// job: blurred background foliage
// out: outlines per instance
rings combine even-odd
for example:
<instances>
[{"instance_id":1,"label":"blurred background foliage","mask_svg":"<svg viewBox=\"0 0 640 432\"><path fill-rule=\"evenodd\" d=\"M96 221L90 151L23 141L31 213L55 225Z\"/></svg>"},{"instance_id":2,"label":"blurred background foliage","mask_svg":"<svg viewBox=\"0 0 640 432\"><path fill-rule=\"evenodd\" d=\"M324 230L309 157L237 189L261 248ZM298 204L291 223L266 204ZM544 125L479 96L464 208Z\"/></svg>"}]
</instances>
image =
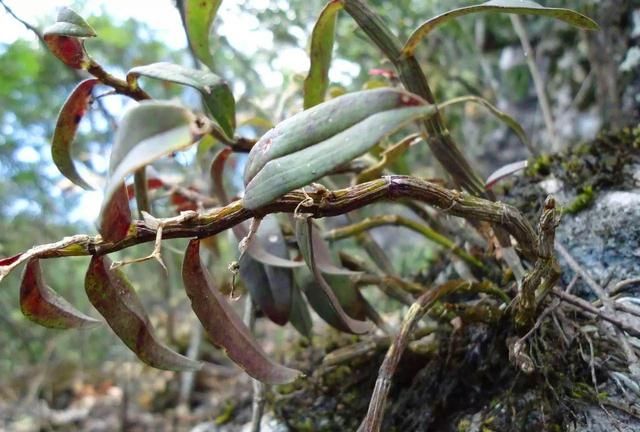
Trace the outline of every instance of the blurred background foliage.
<instances>
[{"instance_id":1,"label":"blurred background foliage","mask_svg":"<svg viewBox=\"0 0 640 432\"><path fill-rule=\"evenodd\" d=\"M63 179L52 164L49 147L57 113L71 89L83 77L56 60L34 36L0 45L0 206L0 256L8 256L35 245L50 242L75 233L96 233L90 215L96 213L100 196L92 198ZM240 133L253 138L264 132L263 123L276 123L301 109L301 86L307 66L305 54L311 29L325 2L321 0L250 0L242 2L223 2L212 32L215 72L230 81L238 102ZM521 122L537 150L551 150L537 102L536 94L521 46L508 17L495 15L465 17L438 30L417 51L438 101L471 94L484 97ZM562 147L593 137L609 120L598 105L598 84L591 61L590 40L584 33L554 20L527 18L525 22L546 87ZM107 359L131 358L108 331L76 331L63 333L34 326L21 316L18 305L19 273L8 276L0 290L0 381L12 382L28 374L32 367L48 360L49 367L70 362L81 370L95 368ZM112 18L107 1L99 14L85 14L87 2L75 1L70 5L94 27L99 37L86 43L89 54L111 72L122 76L129 68L158 61L169 61L193 67L194 59L187 48L184 34L163 34L146 24L143 16L133 16L125 20ZM447 109L446 116L451 131L483 177L501 165L531 156L510 130L476 106L464 105ZM388 78L371 74L371 70L392 68L345 13L339 16L332 72L332 94L393 83ZM175 280L181 257L169 247L167 260L174 275L167 279L153 262L127 270L170 339L181 338L173 318L186 304ZM90 171L103 176L117 120L128 101L108 95L95 103L82 125L75 150ZM443 10L474 3L469 1L403 0L370 0L402 40L421 22ZM375 236L390 253L397 269L407 276L422 270L433 254L420 237L388 235L381 229ZM83 310L90 309L82 290L87 258L46 262L44 268L49 284ZM431 177L443 175L434 163L426 145L418 145L393 167L396 172ZM175 181L201 182L206 172L194 168L192 151L162 163L162 171L169 168ZM627 28L626 37L614 50L616 66L624 63L633 42L640 34L640 13L638 7L617 25ZM145 80L145 88L157 98L178 98L197 108L199 103L196 93L173 86ZM594 0L568 1L539 1L546 6L570 7L599 19L607 3ZM56 13L43 5L36 17L21 17L40 30L54 19ZM628 73L620 72L620 98L624 98L623 89L639 80L632 65ZM156 201L156 213L163 216L176 212L166 194ZM232 247L218 241L224 257L232 259ZM226 263L221 262L219 274L227 278ZM0 383L0 396L13 388ZM199 155L206 162L216 148ZM233 173L228 181L240 193ZM235 163L240 168L244 155L237 155ZM142 248L133 248L130 254L143 254ZM247 43L234 44L240 35ZM181 44L184 40L184 50L170 47ZM626 3L626 13L632 9L631 2ZM174 20L181 20L176 9Z\"/></svg>"}]
</instances>

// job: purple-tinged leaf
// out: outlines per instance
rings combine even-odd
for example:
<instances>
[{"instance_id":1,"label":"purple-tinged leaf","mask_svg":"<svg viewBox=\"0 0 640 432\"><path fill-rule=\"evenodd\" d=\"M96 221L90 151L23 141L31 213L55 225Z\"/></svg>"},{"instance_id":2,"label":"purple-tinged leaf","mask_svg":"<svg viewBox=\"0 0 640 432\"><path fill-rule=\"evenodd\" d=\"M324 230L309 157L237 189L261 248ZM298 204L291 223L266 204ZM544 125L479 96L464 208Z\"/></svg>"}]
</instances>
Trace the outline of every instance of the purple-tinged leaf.
<instances>
[{"instance_id":1,"label":"purple-tinged leaf","mask_svg":"<svg viewBox=\"0 0 640 432\"><path fill-rule=\"evenodd\" d=\"M312 32L310 48L310 67L309 72L304 82L304 108L307 109L324 101L326 92L329 85L329 79L328 74L331 63L335 32L335 26L337 18L337 14L343 7L342 2L338 0L331 0L324 8L315 24Z\"/></svg>"},{"instance_id":2,"label":"purple-tinged leaf","mask_svg":"<svg viewBox=\"0 0 640 432\"><path fill-rule=\"evenodd\" d=\"M158 341L154 333L153 328L141 302L130 283L119 269L110 270L111 263L109 259L103 256L93 256L85 278L85 289L90 301L117 335L137 356L141 361L155 368L178 371L199 369L201 364L177 353Z\"/></svg>"},{"instance_id":3,"label":"purple-tinged leaf","mask_svg":"<svg viewBox=\"0 0 640 432\"><path fill-rule=\"evenodd\" d=\"M44 36L44 40L51 52L66 65L74 69L87 69L91 61L85 51L83 43L80 39L74 37L62 36L51 34Z\"/></svg>"},{"instance_id":4,"label":"purple-tinged leaf","mask_svg":"<svg viewBox=\"0 0 640 432\"><path fill-rule=\"evenodd\" d=\"M254 244L254 249L258 248L266 253L262 258L268 258L265 263L256 259L248 252L240 258L240 275L251 294L252 298L265 314L276 324L283 325L288 321L291 307L291 298L293 287L293 275L291 269L268 265L268 262L283 260L288 261L288 250L282 232L274 215L267 215L262 221L258 230L250 242Z\"/></svg>"},{"instance_id":5,"label":"purple-tinged leaf","mask_svg":"<svg viewBox=\"0 0 640 432\"><path fill-rule=\"evenodd\" d=\"M9 257L3 258L0 259L0 267L7 266L11 265L12 264L18 260L22 255L22 253L20 253Z\"/></svg>"},{"instance_id":6,"label":"purple-tinged leaf","mask_svg":"<svg viewBox=\"0 0 640 432\"><path fill-rule=\"evenodd\" d=\"M264 314L273 322L281 326L287 324L289 317L288 305L284 305L278 304L275 300L271 290L270 282L267 276L264 265L254 259L249 254L243 254L239 261L239 271L240 277L250 294L251 298Z\"/></svg>"},{"instance_id":7,"label":"purple-tinged leaf","mask_svg":"<svg viewBox=\"0 0 640 432\"><path fill-rule=\"evenodd\" d=\"M62 329L79 328L97 325L101 322L77 310L66 300L45 284L39 264L39 260L34 258L29 260L25 268L20 289L20 305L23 315L30 320L47 328Z\"/></svg>"},{"instance_id":8,"label":"purple-tinged leaf","mask_svg":"<svg viewBox=\"0 0 640 432\"><path fill-rule=\"evenodd\" d=\"M43 38L49 49L56 57L68 66L77 69L86 69L90 63L90 59L86 53L84 47L82 38L97 36L95 32L85 21L85 20L72 10L66 7L62 7L59 12L56 23L46 28L43 33Z\"/></svg>"},{"instance_id":9,"label":"purple-tinged leaf","mask_svg":"<svg viewBox=\"0 0 640 432\"><path fill-rule=\"evenodd\" d=\"M226 146L217 152L212 161L210 168L210 174L212 185L212 193L217 197L220 202L220 205L228 205L229 200L224 187L224 171L227 160L232 153L232 149Z\"/></svg>"},{"instance_id":10,"label":"purple-tinged leaf","mask_svg":"<svg viewBox=\"0 0 640 432\"><path fill-rule=\"evenodd\" d=\"M131 211L129 205L129 199L126 186L122 182L119 187L114 191L108 203L104 204L101 212L99 224L99 232L105 241L116 242L125 238L128 233L132 220Z\"/></svg>"},{"instance_id":11,"label":"purple-tinged leaf","mask_svg":"<svg viewBox=\"0 0 640 432\"><path fill-rule=\"evenodd\" d=\"M260 381L271 384L281 384L291 382L303 374L299 371L285 367L270 360L262 349L256 342L247 327L228 304L221 293L215 288L208 272L203 268L199 253L199 240L193 239L189 244L185 253L182 271L183 280L186 292L191 301L192 308L215 345L219 346L224 349L228 356L251 376Z\"/></svg>"},{"instance_id":12,"label":"purple-tinged leaf","mask_svg":"<svg viewBox=\"0 0 640 432\"><path fill-rule=\"evenodd\" d=\"M185 0L182 2L183 8L184 25L190 45L199 60L209 67L213 66L213 60L210 47L209 40L211 26L222 0Z\"/></svg>"},{"instance_id":13,"label":"purple-tinged leaf","mask_svg":"<svg viewBox=\"0 0 640 432\"><path fill-rule=\"evenodd\" d=\"M356 334L361 334L371 331L372 327L369 323L351 318L345 311L331 286L327 283L316 262L313 238L312 223L310 219L304 220L300 219L296 221L296 236L300 250L304 258L306 263L313 275L316 283L313 288L313 292L306 291L307 296L312 306L321 304L316 301L320 295L324 301L322 303L326 310L320 311L324 316L323 318L330 324L343 331ZM332 317L327 320L326 317Z\"/></svg>"},{"instance_id":14,"label":"purple-tinged leaf","mask_svg":"<svg viewBox=\"0 0 640 432\"><path fill-rule=\"evenodd\" d=\"M89 190L93 189L78 173L71 155L71 146L75 137L79 124L86 112L90 103L93 89L95 85L99 83L99 79L87 79L76 86L65 102L59 114L53 136L51 149L53 162L57 166L61 173L75 184L85 189Z\"/></svg>"},{"instance_id":15,"label":"purple-tinged leaf","mask_svg":"<svg viewBox=\"0 0 640 432\"><path fill-rule=\"evenodd\" d=\"M194 88L200 92L207 108L218 123L228 138L233 138L235 127L235 100L229 86L225 80L208 70L200 70L187 68L179 65L165 62L160 62L132 68L127 74L127 81L133 86L137 86L137 80L139 76L172 82Z\"/></svg>"},{"instance_id":16,"label":"purple-tinged leaf","mask_svg":"<svg viewBox=\"0 0 640 432\"><path fill-rule=\"evenodd\" d=\"M492 173L487 179L485 183L485 188L488 190L492 188L495 184L501 180L518 172L525 169L528 165L528 161L526 160L511 163L503 166Z\"/></svg>"}]
</instances>

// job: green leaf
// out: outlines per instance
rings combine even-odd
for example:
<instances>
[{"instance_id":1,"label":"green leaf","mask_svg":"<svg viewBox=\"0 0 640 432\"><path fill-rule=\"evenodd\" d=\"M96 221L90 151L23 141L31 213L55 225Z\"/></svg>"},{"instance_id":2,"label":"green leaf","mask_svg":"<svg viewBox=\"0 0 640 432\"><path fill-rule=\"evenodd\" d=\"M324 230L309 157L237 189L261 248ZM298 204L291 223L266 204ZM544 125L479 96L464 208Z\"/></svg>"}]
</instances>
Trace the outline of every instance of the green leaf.
<instances>
[{"instance_id":1,"label":"green leaf","mask_svg":"<svg viewBox=\"0 0 640 432\"><path fill-rule=\"evenodd\" d=\"M255 302L270 319L277 324L284 325L288 321L291 306L292 276L291 267L300 267L305 263L289 260L288 251L282 232L274 215L267 215L261 222L258 230L249 243L246 253L241 256L239 263L240 276ZM237 238L241 239L247 236L248 232L245 226L239 225L233 228Z\"/></svg>"},{"instance_id":2,"label":"green leaf","mask_svg":"<svg viewBox=\"0 0 640 432\"><path fill-rule=\"evenodd\" d=\"M410 93L389 88L356 92L340 96L297 114L283 121L267 132L253 147L249 155L244 175L245 185L263 168L266 163L272 160L303 149L327 139L347 129L355 124L376 113L406 106L421 105L425 103L422 99Z\"/></svg>"},{"instance_id":3,"label":"green leaf","mask_svg":"<svg viewBox=\"0 0 640 432\"><path fill-rule=\"evenodd\" d=\"M74 88L62 107L58 117L52 141L52 145L51 149L53 162L57 166L61 173L75 184L85 189L89 190L93 189L78 173L71 155L71 146L77 131L79 124L86 112L90 103L93 89L95 85L99 83L99 79L87 79Z\"/></svg>"},{"instance_id":4,"label":"green leaf","mask_svg":"<svg viewBox=\"0 0 640 432\"><path fill-rule=\"evenodd\" d=\"M172 82L194 88L200 92L209 111L229 138L233 138L235 127L235 101L232 93L226 81L208 70L199 70L187 68L172 63L160 62L132 68L127 74L127 81L133 86L137 86L137 80L139 76Z\"/></svg>"},{"instance_id":5,"label":"green leaf","mask_svg":"<svg viewBox=\"0 0 640 432\"><path fill-rule=\"evenodd\" d=\"M205 64L210 67L214 64L209 43L209 36L211 26L222 0L184 0L182 3L185 28L190 45L197 57Z\"/></svg>"},{"instance_id":6,"label":"green leaf","mask_svg":"<svg viewBox=\"0 0 640 432\"><path fill-rule=\"evenodd\" d=\"M293 327L303 336L310 339L312 335L313 322L307 305L301 293L298 284L294 283L292 294L292 300L290 316L290 321Z\"/></svg>"},{"instance_id":7,"label":"green leaf","mask_svg":"<svg viewBox=\"0 0 640 432\"><path fill-rule=\"evenodd\" d=\"M328 323L342 331L357 334L362 334L371 330L371 325L367 322L356 320L351 317L346 313L334 291L325 279L316 262L315 250L314 246L319 244L313 240L314 237L311 219L298 219L296 222L296 238L301 252L307 265L313 274L317 286L313 286L311 290L307 289L306 292L307 297L314 308ZM325 262L324 264L325 270L333 265ZM337 274L341 273L340 269L330 268ZM321 248L319 258L325 259ZM347 274L348 270L342 270L343 273ZM321 305L317 308L315 305Z\"/></svg>"},{"instance_id":8,"label":"green leaf","mask_svg":"<svg viewBox=\"0 0 640 432\"><path fill-rule=\"evenodd\" d=\"M99 219L99 231L103 239L110 242L117 242L123 239L127 236L132 220L131 211L129 205L129 198L127 190L124 183L120 183L120 187L116 187L109 200L104 202Z\"/></svg>"},{"instance_id":9,"label":"green leaf","mask_svg":"<svg viewBox=\"0 0 640 432\"><path fill-rule=\"evenodd\" d=\"M110 175L105 189L104 204L109 203L114 193L122 184L126 177L140 168L176 151L184 149L192 144L195 139L194 117L187 109L171 103L155 101L144 101L126 112L117 132L110 160ZM107 208L103 205L102 213Z\"/></svg>"},{"instance_id":10,"label":"green leaf","mask_svg":"<svg viewBox=\"0 0 640 432\"><path fill-rule=\"evenodd\" d=\"M468 103L466 102L475 103L481 105L491 112L496 118L512 129L521 141L528 149L533 148L523 128L518 121L506 113L500 110L487 100L483 98L475 96L462 96L444 102L438 105L439 109L443 109L449 106L460 103Z\"/></svg>"},{"instance_id":11,"label":"green leaf","mask_svg":"<svg viewBox=\"0 0 640 432\"><path fill-rule=\"evenodd\" d=\"M524 15L538 15L550 17L560 20L577 27L591 30L598 29L598 24L591 19L579 13L569 9L559 8L546 8L535 2L527 0L492 0L484 3L455 9L434 17L426 21L417 28L410 36L407 42L403 48L403 54L407 56L411 56L421 40L437 27L451 20L468 14L492 12L506 13Z\"/></svg>"},{"instance_id":12,"label":"green leaf","mask_svg":"<svg viewBox=\"0 0 640 432\"><path fill-rule=\"evenodd\" d=\"M417 106L384 111L370 116L351 127L321 142L304 149L270 161L256 174L246 187L243 199L243 205L248 209L256 209L293 190L307 185L312 182L321 178L336 168L348 162L365 153L383 138L411 121L431 115L436 111L432 105L421 105Z\"/></svg>"},{"instance_id":13,"label":"green leaf","mask_svg":"<svg viewBox=\"0 0 640 432\"><path fill-rule=\"evenodd\" d=\"M337 18L337 14L343 7L342 2L338 0L331 0L324 8L315 24L312 32L310 50L310 70L304 82L304 108L307 109L324 101L325 95L329 85L329 81L328 74L331 63L335 32L335 27Z\"/></svg>"},{"instance_id":14,"label":"green leaf","mask_svg":"<svg viewBox=\"0 0 640 432\"><path fill-rule=\"evenodd\" d=\"M116 334L137 356L141 361L155 368L175 371L200 369L201 364L177 353L158 341L155 335L153 328L140 300L129 282L119 269L111 270L110 260L104 256L93 256L85 278L85 289L90 301L107 322Z\"/></svg>"},{"instance_id":15,"label":"green leaf","mask_svg":"<svg viewBox=\"0 0 640 432\"><path fill-rule=\"evenodd\" d=\"M67 301L48 286L44 282L38 259L30 259L25 267L20 288L20 305L23 315L32 321L45 327L57 329L66 329L93 326L101 322L77 310Z\"/></svg>"},{"instance_id":16,"label":"green leaf","mask_svg":"<svg viewBox=\"0 0 640 432\"><path fill-rule=\"evenodd\" d=\"M299 371L285 367L272 361L255 341L249 330L215 287L208 272L203 268L199 253L199 240L193 239L189 244L185 253L182 271L183 282L193 310L214 344L223 348L229 357L255 379L270 384L281 384L291 382L302 375Z\"/></svg>"},{"instance_id":17,"label":"green leaf","mask_svg":"<svg viewBox=\"0 0 640 432\"><path fill-rule=\"evenodd\" d=\"M56 23L46 28L43 33L45 37L50 35L76 37L95 37L96 35L94 30L83 18L70 8L66 7L61 7L58 13Z\"/></svg>"}]
</instances>

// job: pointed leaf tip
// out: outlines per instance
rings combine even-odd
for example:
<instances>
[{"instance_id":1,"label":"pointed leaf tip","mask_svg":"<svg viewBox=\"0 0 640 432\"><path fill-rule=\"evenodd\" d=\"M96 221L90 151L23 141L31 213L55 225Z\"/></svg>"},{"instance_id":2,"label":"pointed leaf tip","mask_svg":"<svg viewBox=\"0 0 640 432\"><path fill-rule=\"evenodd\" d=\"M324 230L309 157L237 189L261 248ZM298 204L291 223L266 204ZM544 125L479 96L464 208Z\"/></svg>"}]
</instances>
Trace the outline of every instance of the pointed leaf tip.
<instances>
[{"instance_id":1,"label":"pointed leaf tip","mask_svg":"<svg viewBox=\"0 0 640 432\"><path fill-rule=\"evenodd\" d=\"M222 0L185 0L182 2L183 10L184 24L188 39L191 46L198 59L208 66L212 67L213 59L210 48L209 39L211 26Z\"/></svg>"},{"instance_id":2,"label":"pointed leaf tip","mask_svg":"<svg viewBox=\"0 0 640 432\"><path fill-rule=\"evenodd\" d=\"M97 325L101 322L77 310L66 300L45 284L39 264L39 259L32 259L27 262L23 275L20 290L20 305L23 315L31 321L48 328L59 329L65 329L87 327Z\"/></svg>"},{"instance_id":3,"label":"pointed leaf tip","mask_svg":"<svg viewBox=\"0 0 640 432\"><path fill-rule=\"evenodd\" d=\"M57 166L61 173L75 184L85 189L89 190L93 189L78 173L74 162L71 155L71 148L80 122L84 116L89 106L91 99L93 88L99 83L99 79L88 79L78 84L73 90L65 102L59 114L53 136L51 149L53 162Z\"/></svg>"},{"instance_id":4,"label":"pointed leaf tip","mask_svg":"<svg viewBox=\"0 0 640 432\"><path fill-rule=\"evenodd\" d=\"M315 24L312 32L310 48L310 67L309 72L304 82L304 108L306 109L323 102L329 85L329 79L328 75L331 64L335 33L335 27L338 13L343 7L342 3L338 1L331 1L324 8Z\"/></svg>"},{"instance_id":5,"label":"pointed leaf tip","mask_svg":"<svg viewBox=\"0 0 640 432\"><path fill-rule=\"evenodd\" d=\"M191 302L191 306L213 343L223 349L232 360L254 378L260 381L270 384L283 384L293 381L302 375L299 371L288 368L272 361L257 343L246 326L227 302L219 291L215 288L208 272L203 268L199 253L199 239L192 239L185 252L182 274L185 290Z\"/></svg>"},{"instance_id":6,"label":"pointed leaf tip","mask_svg":"<svg viewBox=\"0 0 640 432\"><path fill-rule=\"evenodd\" d=\"M133 68L127 74L127 81L133 85L137 85L137 80L139 76L166 81L188 86L194 88L200 92L209 111L229 138L233 138L235 127L235 100L229 86L226 81L209 70L193 69L166 62L159 62Z\"/></svg>"},{"instance_id":7,"label":"pointed leaf tip","mask_svg":"<svg viewBox=\"0 0 640 432\"><path fill-rule=\"evenodd\" d=\"M201 364L177 353L158 341L153 328L141 302L131 285L119 269L111 270L111 263L109 259L103 256L93 256L85 277L85 290L90 301L125 345L134 352L139 359L150 366L160 369L179 371L200 369Z\"/></svg>"},{"instance_id":8,"label":"pointed leaf tip","mask_svg":"<svg viewBox=\"0 0 640 432\"><path fill-rule=\"evenodd\" d=\"M545 7L533 1L527 0L491 0L481 4L467 6L445 12L426 21L417 28L410 36L407 42L403 48L404 55L411 56L422 39L423 39L437 27L453 19L470 14L491 12L517 14L524 15L538 15L558 19L576 27L590 30L594 30L599 28L597 23L590 18L573 10L562 8L551 8Z\"/></svg>"}]
</instances>

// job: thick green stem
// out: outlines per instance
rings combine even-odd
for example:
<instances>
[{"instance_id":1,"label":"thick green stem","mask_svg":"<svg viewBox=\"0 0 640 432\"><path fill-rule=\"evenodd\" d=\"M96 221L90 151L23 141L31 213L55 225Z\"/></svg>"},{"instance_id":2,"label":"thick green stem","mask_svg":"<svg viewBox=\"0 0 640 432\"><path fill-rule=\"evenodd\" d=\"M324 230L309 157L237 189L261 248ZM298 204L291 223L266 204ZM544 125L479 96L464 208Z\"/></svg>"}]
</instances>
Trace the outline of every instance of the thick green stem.
<instances>
[{"instance_id":1,"label":"thick green stem","mask_svg":"<svg viewBox=\"0 0 640 432\"><path fill-rule=\"evenodd\" d=\"M467 263L478 268L484 268L482 262L468 253L446 237L427 226L411 219L396 215L381 215L367 218L357 223L329 231L325 234L325 238L332 240L336 240L356 235L376 227L387 225L403 226L412 230L422 235L426 238L452 252Z\"/></svg>"},{"instance_id":2,"label":"thick green stem","mask_svg":"<svg viewBox=\"0 0 640 432\"><path fill-rule=\"evenodd\" d=\"M382 51L394 65L398 71L400 79L408 90L422 97L428 102L435 105L436 102L425 75L415 57L402 55L402 43L387 27L381 17L372 10L361 0L343 0L344 8L353 18L361 28ZM422 125L427 134L427 142L437 160L441 163L459 185L475 195L480 196L486 196L482 181L474 172L470 165L453 140L440 114L436 112L433 116L423 121Z\"/></svg>"}]
</instances>

